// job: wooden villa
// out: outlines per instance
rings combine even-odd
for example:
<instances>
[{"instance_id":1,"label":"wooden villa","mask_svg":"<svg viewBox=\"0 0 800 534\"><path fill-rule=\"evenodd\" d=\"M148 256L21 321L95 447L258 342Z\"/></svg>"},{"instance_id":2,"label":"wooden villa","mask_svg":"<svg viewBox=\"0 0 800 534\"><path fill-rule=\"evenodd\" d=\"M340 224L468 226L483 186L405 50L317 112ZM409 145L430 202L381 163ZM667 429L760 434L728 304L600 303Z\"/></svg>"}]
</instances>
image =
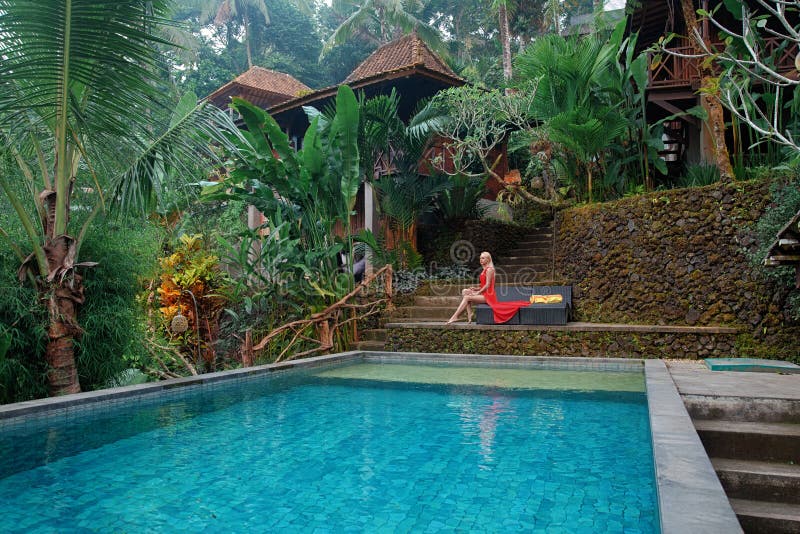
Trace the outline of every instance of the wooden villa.
<instances>
[{"instance_id":1,"label":"wooden villa","mask_svg":"<svg viewBox=\"0 0 800 534\"><path fill-rule=\"evenodd\" d=\"M380 47L357 67L342 83L348 85L356 92L362 92L368 97L389 94L393 89L400 97L399 116L404 120L408 120L419 102L449 88L463 85L467 82L461 78L413 32ZM259 67L253 67L232 81L213 92L207 99L222 109L227 108L232 97L239 96L267 110L286 133L297 148L301 148L303 136L310 123L303 109L305 105L323 109L334 101L339 85L312 90L291 76ZM365 228L377 233L378 227L373 191L370 182L365 182L360 189L356 201L356 215L351 225L354 231ZM388 155L375 162L373 173L376 177L391 171L391 159ZM426 155L426 160L442 154L442 143L434 142ZM420 165L420 174L426 174L425 165ZM251 220L251 224L259 225L259 220Z\"/></svg>"},{"instance_id":2,"label":"wooden villa","mask_svg":"<svg viewBox=\"0 0 800 534\"><path fill-rule=\"evenodd\" d=\"M647 90L647 120L652 123L702 104L698 91L701 82L699 60L674 55L649 53L650 64ZM686 25L680 0L639 0L628 2L630 13L628 33L638 33L637 51L645 50L672 33L683 37L672 40L667 48L679 54L692 55L693 49L687 38ZM711 137L701 120L689 115L665 122L666 150L663 154L668 163L696 163L713 160L711 153ZM778 62L778 70L783 73L795 70L794 59L798 52L796 45L783 50ZM702 36L709 42L719 47L723 47L717 28L707 21L700 21ZM716 19L729 27L742 26L724 8L715 13ZM712 10L721 4L721 0L693 0L695 9ZM766 39L766 51L773 52L783 44L775 38ZM732 148L732 139L728 139L728 146Z\"/></svg>"}]
</instances>

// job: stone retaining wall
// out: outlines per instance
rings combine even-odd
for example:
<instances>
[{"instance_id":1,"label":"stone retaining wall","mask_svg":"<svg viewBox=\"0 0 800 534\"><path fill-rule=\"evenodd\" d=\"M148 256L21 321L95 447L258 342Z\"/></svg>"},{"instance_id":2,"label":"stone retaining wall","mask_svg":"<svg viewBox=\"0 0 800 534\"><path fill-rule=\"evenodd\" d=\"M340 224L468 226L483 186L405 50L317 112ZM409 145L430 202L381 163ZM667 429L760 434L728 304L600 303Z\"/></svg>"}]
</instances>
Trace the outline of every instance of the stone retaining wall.
<instances>
[{"instance_id":1,"label":"stone retaining wall","mask_svg":"<svg viewBox=\"0 0 800 534\"><path fill-rule=\"evenodd\" d=\"M736 345L742 356L766 356L788 359L798 359L794 341L800 329L786 325L783 310L787 291L766 280L748 257L757 246L754 226L770 203L769 182L761 181L718 184L706 187L657 192L608 203L584 206L560 212L556 218L557 246L554 252L557 276L572 283L575 321L669 325L724 325L740 328L744 334Z\"/></svg>"},{"instance_id":2,"label":"stone retaining wall","mask_svg":"<svg viewBox=\"0 0 800 534\"><path fill-rule=\"evenodd\" d=\"M407 351L631 357L699 358L704 357L762 357L800 361L797 341L800 337L800 326L788 324L784 312L788 289L770 283L748 257L757 247L754 225L769 206L770 194L767 180L656 192L607 203L576 207L558 213L554 222L557 235L555 253L556 281L573 285L574 320L595 323L613 323L649 325L725 326L735 328L739 334L700 335L651 333L551 331L544 333L458 329L390 329L387 348Z\"/></svg>"},{"instance_id":3,"label":"stone retaining wall","mask_svg":"<svg viewBox=\"0 0 800 534\"><path fill-rule=\"evenodd\" d=\"M460 328L448 329L416 325L412 328L389 328L387 337L386 348L393 351L525 355L537 355L634 358L679 358L738 357L736 333L647 332L551 330L538 331L503 329Z\"/></svg>"}]
</instances>

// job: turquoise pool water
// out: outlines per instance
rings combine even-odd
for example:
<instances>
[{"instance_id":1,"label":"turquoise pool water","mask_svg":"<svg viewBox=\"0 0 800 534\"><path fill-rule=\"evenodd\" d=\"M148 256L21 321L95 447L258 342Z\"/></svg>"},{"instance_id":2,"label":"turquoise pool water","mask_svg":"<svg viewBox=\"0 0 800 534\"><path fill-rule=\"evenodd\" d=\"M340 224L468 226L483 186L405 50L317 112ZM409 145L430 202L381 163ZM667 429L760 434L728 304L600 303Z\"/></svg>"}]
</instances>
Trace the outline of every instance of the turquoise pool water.
<instances>
[{"instance_id":1,"label":"turquoise pool water","mask_svg":"<svg viewBox=\"0 0 800 534\"><path fill-rule=\"evenodd\" d=\"M491 368L430 369L437 378L422 379L424 367L358 364L307 375L239 382L187 394L184 398L142 407L122 407L60 423L32 424L0 431L0 531L5 532L481 532L658 532L655 484L643 376L631 373L589 373L561 371L546 381L529 369L493 378Z\"/></svg>"}]
</instances>

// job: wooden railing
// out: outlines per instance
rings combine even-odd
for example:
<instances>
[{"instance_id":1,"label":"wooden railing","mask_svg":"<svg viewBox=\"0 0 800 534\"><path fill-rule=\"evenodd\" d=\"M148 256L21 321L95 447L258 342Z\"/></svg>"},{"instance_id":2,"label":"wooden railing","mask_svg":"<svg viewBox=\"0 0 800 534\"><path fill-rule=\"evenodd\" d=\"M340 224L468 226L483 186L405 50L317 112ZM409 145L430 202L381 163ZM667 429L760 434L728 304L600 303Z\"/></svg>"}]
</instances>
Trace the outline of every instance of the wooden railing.
<instances>
[{"instance_id":1,"label":"wooden railing","mask_svg":"<svg viewBox=\"0 0 800 534\"><path fill-rule=\"evenodd\" d=\"M700 78L699 59L683 57L680 55L691 55L695 52L692 46L683 45L667 49L667 53L648 53L649 73L648 88L686 88L696 84ZM778 72L787 72L794 69L794 59L798 52L797 44L784 49L777 58ZM764 45L761 51L765 57L769 57L776 53L780 48L782 41L776 38L770 38L764 40ZM722 43L718 43L714 46L719 49L723 47Z\"/></svg>"},{"instance_id":2,"label":"wooden railing","mask_svg":"<svg viewBox=\"0 0 800 534\"><path fill-rule=\"evenodd\" d=\"M265 349L274 340L286 335L292 336L290 340L275 358L275 362L293 359L315 353L327 353L334 348L336 331L350 324L353 328L353 336L357 342L358 333L355 326L358 320L381 312L384 307L388 310L392 309L392 298L393 292L392 281L393 273L391 265L387 265L368 276L349 293L322 311L313 314L308 318L292 321L275 329L262 339L257 345L243 348L243 354L257 352ZM306 351L296 352L291 351L300 342L316 345ZM254 361L251 355L249 362ZM243 358L243 363L248 359Z\"/></svg>"},{"instance_id":3,"label":"wooden railing","mask_svg":"<svg viewBox=\"0 0 800 534\"><path fill-rule=\"evenodd\" d=\"M656 54L648 53L649 72L648 83L648 88L663 88L691 86L693 81L699 80L700 76L697 59L683 57L674 54L692 55L695 50L690 46L669 48L667 53Z\"/></svg>"}]
</instances>

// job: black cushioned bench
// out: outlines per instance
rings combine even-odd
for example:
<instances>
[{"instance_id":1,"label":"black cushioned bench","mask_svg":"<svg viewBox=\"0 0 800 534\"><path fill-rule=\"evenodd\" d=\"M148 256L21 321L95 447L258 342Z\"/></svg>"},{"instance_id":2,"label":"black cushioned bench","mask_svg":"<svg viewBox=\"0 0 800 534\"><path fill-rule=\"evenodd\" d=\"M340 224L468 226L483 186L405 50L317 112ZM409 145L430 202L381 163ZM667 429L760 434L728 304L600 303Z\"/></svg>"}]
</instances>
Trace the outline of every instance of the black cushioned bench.
<instances>
[{"instance_id":1,"label":"black cushioned bench","mask_svg":"<svg viewBox=\"0 0 800 534\"><path fill-rule=\"evenodd\" d=\"M529 300L532 295L553 295L560 294L563 302L550 304L537 303L521 308L509 321L501 324L512 325L566 325L571 314L572 302L572 286L496 286L495 289L498 301L508 301ZM476 305L476 324L495 324L492 310L487 304Z\"/></svg>"}]
</instances>

